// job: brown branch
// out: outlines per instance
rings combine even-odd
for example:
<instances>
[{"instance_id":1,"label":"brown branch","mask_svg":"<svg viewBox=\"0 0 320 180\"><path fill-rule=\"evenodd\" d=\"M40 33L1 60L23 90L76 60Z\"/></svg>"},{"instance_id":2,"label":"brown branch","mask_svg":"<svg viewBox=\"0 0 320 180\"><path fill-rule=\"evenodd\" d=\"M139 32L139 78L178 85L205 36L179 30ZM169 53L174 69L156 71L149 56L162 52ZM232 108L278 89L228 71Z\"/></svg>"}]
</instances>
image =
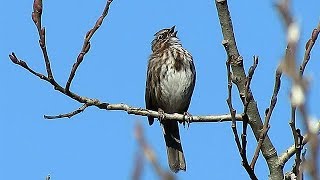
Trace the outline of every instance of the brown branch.
<instances>
[{"instance_id":1,"label":"brown branch","mask_svg":"<svg viewBox=\"0 0 320 180\"><path fill-rule=\"evenodd\" d=\"M248 157L247 156L246 151L247 139L246 141L247 134L248 118L248 116L246 115L247 111L248 105L252 97L252 94L250 88L252 78L256 68L258 64L258 56L254 56L253 59L253 64L250 68L248 72L248 75L246 79L245 89L244 91L245 95L244 109L244 113L246 116L243 116L246 118L243 118L243 129L241 137L241 143L242 147L241 152L242 156ZM255 167L249 166L248 161L246 158L246 166L248 166L247 169L251 168L253 172Z\"/></svg>"},{"instance_id":2,"label":"brown branch","mask_svg":"<svg viewBox=\"0 0 320 180\"><path fill-rule=\"evenodd\" d=\"M216 0L215 2L217 10L221 28L223 36L223 42L227 55L227 57L231 59L231 63L232 73L235 79L234 83L235 83L239 92L240 97L244 105L245 102L244 93L246 81L246 77L243 65L243 59L240 55L238 51L234 35L232 22L230 14L228 7L227 0ZM261 149L263 155L266 161L270 172L269 179L283 179L283 168L277 165L278 158L276 150L267 134L262 144ZM258 140L260 136L261 130L263 126L261 118L255 101L253 95L249 102L247 110L248 122L252 129L256 139Z\"/></svg>"},{"instance_id":3,"label":"brown branch","mask_svg":"<svg viewBox=\"0 0 320 180\"><path fill-rule=\"evenodd\" d=\"M10 56L11 61L27 70L34 75L50 83L54 88L56 90L77 101L83 104L88 107L91 106L95 106L100 109L111 110L118 110L125 111L129 114L144 116L151 116L156 118L160 116L159 112L140 108L133 107L126 104L111 104L107 102L101 102L100 100L81 96L70 91L66 92L64 88L54 81L51 80L44 75L33 70L22 60L19 60L13 52ZM164 113L164 118L170 120L174 120L194 122L227 122L232 120L231 115L228 114L224 115L215 115L193 116L189 119L192 119L187 121L185 115L179 114L172 114ZM71 113L54 116L45 116L45 118L50 117L49 119L61 118L68 117L72 112ZM236 121L242 121L243 119L242 114L236 114L235 117ZM75 111L74 112L78 111L79 109Z\"/></svg>"},{"instance_id":4,"label":"brown branch","mask_svg":"<svg viewBox=\"0 0 320 180\"><path fill-rule=\"evenodd\" d=\"M34 75L50 83L54 88L54 89L79 102L85 104L77 110L70 113L53 116L43 116L48 119L52 119L70 117L77 114L81 112L90 106L95 106L101 109L110 110L120 110L125 111L129 114L139 115L144 116L151 116L156 118L161 115L156 111L148 110L146 109L133 107L125 104L112 104L105 102L101 102L100 100L86 97L80 96L72 92L67 93L64 88L63 88L58 84L51 81L45 76L43 74L36 72L29 67L23 60L19 60L13 52L9 57L13 63L18 65L22 67L27 70ZM231 121L232 119L231 115L225 114L227 115L214 115L196 116L192 116L190 123L193 122L222 122ZM186 121L185 115L179 114L170 114L164 113L164 118L169 120L173 120ZM242 121L243 118L241 114L235 114L235 121Z\"/></svg>"},{"instance_id":5,"label":"brown branch","mask_svg":"<svg viewBox=\"0 0 320 180\"><path fill-rule=\"evenodd\" d=\"M72 69L70 73L70 75L65 86L66 92L69 92L71 83L80 64L82 62L85 55L89 50L90 48L90 41L95 32L98 30L102 23L104 19L107 15L109 10L109 7L112 2L112 0L107 0L104 10L102 14L98 19L95 24L93 28L89 30L86 34L83 45L81 51L78 56L76 62L73 64Z\"/></svg>"},{"instance_id":6,"label":"brown branch","mask_svg":"<svg viewBox=\"0 0 320 180\"><path fill-rule=\"evenodd\" d=\"M45 28L41 26L41 17L43 8L42 4L42 0L34 0L33 7L32 18L37 28L38 34L40 39L39 40L39 44L41 48L43 55L46 67L48 79L54 81L49 58L46 47L45 34Z\"/></svg>"},{"instance_id":7,"label":"brown branch","mask_svg":"<svg viewBox=\"0 0 320 180\"><path fill-rule=\"evenodd\" d=\"M277 96L280 89L281 81L281 77L282 73L280 69L278 68L277 68L275 77L275 81L273 93L270 103L270 105L268 109L266 111L265 119L263 127L261 131L260 138L259 136L258 144L255 151L253 158L250 165L253 170L255 165L255 164L258 158L260 149L270 127L270 120L272 113L277 101Z\"/></svg>"},{"instance_id":8,"label":"brown branch","mask_svg":"<svg viewBox=\"0 0 320 180\"><path fill-rule=\"evenodd\" d=\"M244 110L244 114L246 114L248 106L249 103L252 97L252 94L250 90L251 81L256 68L258 64L258 56L254 56L253 59L253 65L250 67L247 78L246 77L245 91L244 89L245 94L244 97L245 95Z\"/></svg>"},{"instance_id":9,"label":"brown branch","mask_svg":"<svg viewBox=\"0 0 320 180\"><path fill-rule=\"evenodd\" d=\"M230 69L230 60L228 59L226 63L227 69L228 89L228 97L226 101L228 105L230 112L232 121L232 125L231 126L235 139L236 144L239 151L240 153L241 151L241 146L237 130L235 117L236 111L232 106L232 76Z\"/></svg>"},{"instance_id":10,"label":"brown branch","mask_svg":"<svg viewBox=\"0 0 320 180\"><path fill-rule=\"evenodd\" d=\"M308 40L305 46L305 51L303 60L301 65L300 66L299 71L300 69L299 73L300 71L300 76L302 76L305 70L305 68L308 62L309 62L311 51L318 37L320 30L320 21L318 25L319 26L312 31L310 39Z\"/></svg>"},{"instance_id":11,"label":"brown branch","mask_svg":"<svg viewBox=\"0 0 320 180\"><path fill-rule=\"evenodd\" d=\"M175 178L175 177L171 172L163 170L163 169L157 159L156 155L153 150L147 143L144 137L142 126L137 123L135 130L135 136L142 150L145 157L151 164L158 176L165 180L174 180Z\"/></svg>"},{"instance_id":12,"label":"brown branch","mask_svg":"<svg viewBox=\"0 0 320 180\"><path fill-rule=\"evenodd\" d=\"M236 111L232 106L232 74L230 68L230 59L228 59L226 63L227 69L228 89L228 96L227 101L226 99L229 108L232 119L232 123L231 127L234 135L236 144L239 152L242 159L242 164L247 172L251 179L257 179L257 178L252 168L249 166L246 154L246 144L246 132L247 126L245 121L243 127L242 142L243 147L242 145L241 147L240 141L237 130L235 117Z\"/></svg>"},{"instance_id":13,"label":"brown branch","mask_svg":"<svg viewBox=\"0 0 320 180\"><path fill-rule=\"evenodd\" d=\"M40 73L36 72L29 67L25 61L21 60L20 60L16 57L15 53L12 52L9 56L10 59L13 63L18 65L29 71L29 72L38 77L41 79L45 80L49 82L51 81L44 75Z\"/></svg>"},{"instance_id":14,"label":"brown branch","mask_svg":"<svg viewBox=\"0 0 320 180\"><path fill-rule=\"evenodd\" d=\"M80 113L84 111L88 106L89 105L85 104L81 106L81 107L74 111L69 113L57 115L56 116L52 116L44 115L45 120L46 119L50 119L65 118L71 118L71 117Z\"/></svg>"}]
</instances>

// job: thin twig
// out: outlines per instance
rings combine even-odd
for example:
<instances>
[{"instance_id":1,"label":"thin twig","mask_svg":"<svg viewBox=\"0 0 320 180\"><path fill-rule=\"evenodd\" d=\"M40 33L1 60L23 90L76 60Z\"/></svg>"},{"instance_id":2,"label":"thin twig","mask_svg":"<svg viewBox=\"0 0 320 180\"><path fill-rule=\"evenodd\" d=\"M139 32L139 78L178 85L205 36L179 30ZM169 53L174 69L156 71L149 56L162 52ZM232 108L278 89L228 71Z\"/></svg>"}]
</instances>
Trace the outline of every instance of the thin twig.
<instances>
[{"instance_id":1,"label":"thin twig","mask_svg":"<svg viewBox=\"0 0 320 180\"><path fill-rule=\"evenodd\" d=\"M295 172L298 177L302 177L299 172L301 161L300 154L301 156L301 151L303 147L301 144L302 138L303 138L300 133L300 129L296 129L295 121L296 107L292 107L291 114L291 121L289 122L293 135L296 148L295 168ZM320 22L317 27L312 31L310 39L307 42L305 46L305 51L303 60L300 66L299 71L300 79L303 76L306 66L308 63L310 59L310 54L313 47L316 41L320 31Z\"/></svg>"},{"instance_id":2,"label":"thin twig","mask_svg":"<svg viewBox=\"0 0 320 180\"><path fill-rule=\"evenodd\" d=\"M65 86L66 92L69 92L71 83L75 75L76 71L80 64L82 62L85 55L89 50L90 48L90 42L91 38L101 25L104 19L107 15L109 10L110 5L112 2L112 0L107 0L104 10L102 14L96 22L93 28L89 30L86 34L83 45L81 51L78 56L76 62L73 64L72 69L70 73L70 75Z\"/></svg>"},{"instance_id":3,"label":"thin twig","mask_svg":"<svg viewBox=\"0 0 320 180\"><path fill-rule=\"evenodd\" d=\"M44 75L40 73L36 72L29 67L25 61L21 60L16 57L15 53L12 52L9 56L10 59L13 63L18 65L29 71L29 72L43 80L50 82L50 80Z\"/></svg>"},{"instance_id":4,"label":"thin twig","mask_svg":"<svg viewBox=\"0 0 320 180\"><path fill-rule=\"evenodd\" d=\"M308 40L305 46L305 51L303 60L301 65L300 66L299 70L300 74L300 76L302 76L305 70L305 68L308 62L309 62L311 51L318 37L320 30L320 23L319 21L317 28L316 28L312 31L310 39Z\"/></svg>"},{"instance_id":5,"label":"thin twig","mask_svg":"<svg viewBox=\"0 0 320 180\"><path fill-rule=\"evenodd\" d=\"M317 159L319 152L318 153L319 145L317 134L311 131L310 130L308 116L307 111L306 113L305 103L298 107L302 115L305 127L310 135L310 142L311 140L310 147L311 145L310 151L313 157L309 160L311 165L309 167L310 173L314 180L319 178L319 176ZM309 63L311 51L316 41L320 31L320 23L318 23L318 26L312 31L310 39L307 42L305 46L305 50L304 57L299 69L299 73L301 81L302 81L303 76L306 66ZM300 155L302 147L298 145L297 144L296 163L296 164L301 162ZM299 172L299 166L295 169ZM294 106L294 112L292 113L295 113L296 108ZM299 177L299 173L296 174L298 174Z\"/></svg>"},{"instance_id":6,"label":"thin twig","mask_svg":"<svg viewBox=\"0 0 320 180\"><path fill-rule=\"evenodd\" d=\"M228 97L226 101L228 105L230 111L232 122L232 126L231 124L232 129L235 139L237 147L240 153L241 151L241 146L237 130L235 117L236 111L232 106L232 75L230 69L230 60L228 59L226 63L227 69L228 87Z\"/></svg>"},{"instance_id":7,"label":"thin twig","mask_svg":"<svg viewBox=\"0 0 320 180\"><path fill-rule=\"evenodd\" d=\"M244 93L245 98L244 107L244 114L246 115L249 102L251 101L252 95L250 88L252 78L256 68L258 64L258 56L253 56L253 65L250 67L246 81ZM242 147L241 152L242 156L247 157L246 151L247 139L246 140L247 134L248 118L248 116L244 116L247 117L243 119L243 129L241 137L241 143ZM254 169L251 165L250 167L254 172ZM247 159L246 162L249 167Z\"/></svg>"},{"instance_id":8,"label":"thin twig","mask_svg":"<svg viewBox=\"0 0 320 180\"><path fill-rule=\"evenodd\" d=\"M71 118L71 117L80 113L84 111L88 106L87 104L83 104L81 107L74 111L69 113L57 115L56 116L52 116L44 115L44 118L46 119L50 119L65 118Z\"/></svg>"},{"instance_id":9,"label":"thin twig","mask_svg":"<svg viewBox=\"0 0 320 180\"><path fill-rule=\"evenodd\" d=\"M243 122L242 125L243 123L242 131L243 129L241 136L241 146L242 146L240 154L242 155L240 156L247 157L247 150L246 152L247 144L247 133L248 121L248 117L246 114L243 118ZM246 158L245 162L246 166L247 170L249 166L247 158ZM251 168L250 173L254 173L254 169Z\"/></svg>"},{"instance_id":10,"label":"thin twig","mask_svg":"<svg viewBox=\"0 0 320 180\"><path fill-rule=\"evenodd\" d=\"M250 164L250 167L253 169L258 158L260 149L261 149L261 146L270 127L270 123L269 123L272 113L277 101L277 96L280 89L281 81L281 77L282 73L280 69L278 68L277 68L275 77L275 81L273 93L270 103L270 105L268 109L266 111L265 119L263 127L261 131L260 138L259 136L258 144L255 151L253 158Z\"/></svg>"},{"instance_id":11,"label":"thin twig","mask_svg":"<svg viewBox=\"0 0 320 180\"><path fill-rule=\"evenodd\" d=\"M244 93L245 91L245 97L244 110L244 114L248 113L247 112L248 105L252 97L252 94L250 88L252 78L256 68L258 64L258 56L253 56L253 65L250 67L246 81L245 88Z\"/></svg>"},{"instance_id":12,"label":"thin twig","mask_svg":"<svg viewBox=\"0 0 320 180\"><path fill-rule=\"evenodd\" d=\"M50 62L46 47L45 34L45 28L41 26L41 19L43 7L42 4L42 0L34 0L33 7L32 18L37 28L38 34L40 39L39 40L39 44L41 48L46 66L47 74L48 79L54 81L53 76L50 64Z\"/></svg>"},{"instance_id":13,"label":"thin twig","mask_svg":"<svg viewBox=\"0 0 320 180\"><path fill-rule=\"evenodd\" d=\"M249 166L246 154L246 144L246 134L247 124L248 123L244 122L243 129L243 133L241 137L242 139L242 145L244 146L241 146L239 136L237 130L235 117L236 111L232 106L232 74L230 68L230 59L228 59L226 63L227 70L228 86L228 96L227 101L226 99L229 108L232 119L232 126L231 124L232 131L234 135L236 144L239 152L242 159L242 164L249 175L251 179L257 179L257 178L252 168Z\"/></svg>"}]
</instances>

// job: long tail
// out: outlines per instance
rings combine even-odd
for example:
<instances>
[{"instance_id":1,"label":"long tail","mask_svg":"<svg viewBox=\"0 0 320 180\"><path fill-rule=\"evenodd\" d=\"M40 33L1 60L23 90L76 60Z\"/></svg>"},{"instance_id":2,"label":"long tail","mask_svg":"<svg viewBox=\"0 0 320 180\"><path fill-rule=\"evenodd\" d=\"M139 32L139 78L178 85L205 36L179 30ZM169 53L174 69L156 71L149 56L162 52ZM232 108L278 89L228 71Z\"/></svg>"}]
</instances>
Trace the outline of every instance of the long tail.
<instances>
[{"instance_id":1,"label":"long tail","mask_svg":"<svg viewBox=\"0 0 320 180\"><path fill-rule=\"evenodd\" d=\"M163 131L166 144L168 160L169 166L171 170L172 171L176 173L180 170L186 170L186 164L184 156L180 139L178 123L175 121L165 121L162 123L163 127Z\"/></svg>"}]
</instances>

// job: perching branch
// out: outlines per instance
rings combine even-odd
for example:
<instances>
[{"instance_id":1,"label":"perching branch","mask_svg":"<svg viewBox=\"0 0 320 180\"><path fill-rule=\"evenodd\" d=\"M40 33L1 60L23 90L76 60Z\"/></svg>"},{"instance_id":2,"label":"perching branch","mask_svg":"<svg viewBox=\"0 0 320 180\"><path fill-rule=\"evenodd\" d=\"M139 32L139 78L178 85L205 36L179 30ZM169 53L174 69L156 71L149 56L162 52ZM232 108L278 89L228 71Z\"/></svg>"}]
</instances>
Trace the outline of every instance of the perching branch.
<instances>
[{"instance_id":1,"label":"perching branch","mask_svg":"<svg viewBox=\"0 0 320 180\"><path fill-rule=\"evenodd\" d=\"M56 90L77 101L84 104L82 107L77 110L70 113L63 114L55 116L49 116L45 115L44 117L50 119L62 118L67 117L69 118L85 110L87 107L94 106L98 107L99 109L110 110L118 110L125 111L129 114L144 116L151 116L156 118L160 116L159 112L140 108L133 107L126 104L111 104L107 102L101 102L100 100L81 96L70 91L68 92L57 83L51 80L44 75L40 73L33 71L23 60L19 60L14 53L9 56L12 62L24 68L36 76L50 83L54 88ZM192 116L191 121L186 119L185 115L179 114L173 114L163 113L165 120L174 120L194 122L222 122L231 121L231 115L225 114L227 115L212 115L196 116ZM236 121L242 121L242 114L236 114L235 117Z\"/></svg>"},{"instance_id":2,"label":"perching branch","mask_svg":"<svg viewBox=\"0 0 320 180\"><path fill-rule=\"evenodd\" d=\"M69 113L57 115L50 116L46 115L44 117L48 119L52 119L63 118L68 117L69 118L84 111L87 107L94 106L98 107L99 109L112 110L118 110L125 111L129 114L132 114L144 116L151 116L156 118L160 116L158 112L141 108L134 107L124 104L111 104L107 102L102 102L97 99L81 96L71 91L69 88L76 71L78 67L82 61L84 56L88 52L90 45L90 40L91 38L102 23L108 12L112 0L107 0L107 2L103 12L101 16L97 21L93 29L89 30L86 35L81 53L79 55L77 60L72 69L68 80L65 88L64 88L54 80L50 66L50 61L46 51L45 40L45 36L44 31L39 31L40 41L40 45L43 52L47 70L48 74L47 76L43 74L37 72L32 69L28 66L26 62L20 59L13 53L9 55L9 57L13 63L18 65L29 71L29 72L43 80L44 80L51 84L54 88L56 90L75 100L83 105L78 109ZM163 113L165 120L174 120L194 122L220 122L231 121L231 115L214 115L196 116L192 116L191 120L186 120L184 115L180 114L171 114ZM42 2L38 0L34 0L34 11L32 17L35 23L37 28L41 27ZM235 118L236 121L242 121L242 115L236 113Z\"/></svg>"}]
</instances>

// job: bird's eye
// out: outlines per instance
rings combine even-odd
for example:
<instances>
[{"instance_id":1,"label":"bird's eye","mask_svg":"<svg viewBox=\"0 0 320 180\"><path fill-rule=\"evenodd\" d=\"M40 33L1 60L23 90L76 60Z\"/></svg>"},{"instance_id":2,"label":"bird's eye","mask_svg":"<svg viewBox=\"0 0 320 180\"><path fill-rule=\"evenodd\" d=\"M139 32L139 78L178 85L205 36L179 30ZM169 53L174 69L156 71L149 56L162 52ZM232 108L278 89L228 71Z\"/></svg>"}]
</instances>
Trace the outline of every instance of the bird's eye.
<instances>
[{"instance_id":1,"label":"bird's eye","mask_svg":"<svg viewBox=\"0 0 320 180\"><path fill-rule=\"evenodd\" d=\"M162 40L163 38L164 40L164 35L162 34L158 36L158 39Z\"/></svg>"}]
</instances>

